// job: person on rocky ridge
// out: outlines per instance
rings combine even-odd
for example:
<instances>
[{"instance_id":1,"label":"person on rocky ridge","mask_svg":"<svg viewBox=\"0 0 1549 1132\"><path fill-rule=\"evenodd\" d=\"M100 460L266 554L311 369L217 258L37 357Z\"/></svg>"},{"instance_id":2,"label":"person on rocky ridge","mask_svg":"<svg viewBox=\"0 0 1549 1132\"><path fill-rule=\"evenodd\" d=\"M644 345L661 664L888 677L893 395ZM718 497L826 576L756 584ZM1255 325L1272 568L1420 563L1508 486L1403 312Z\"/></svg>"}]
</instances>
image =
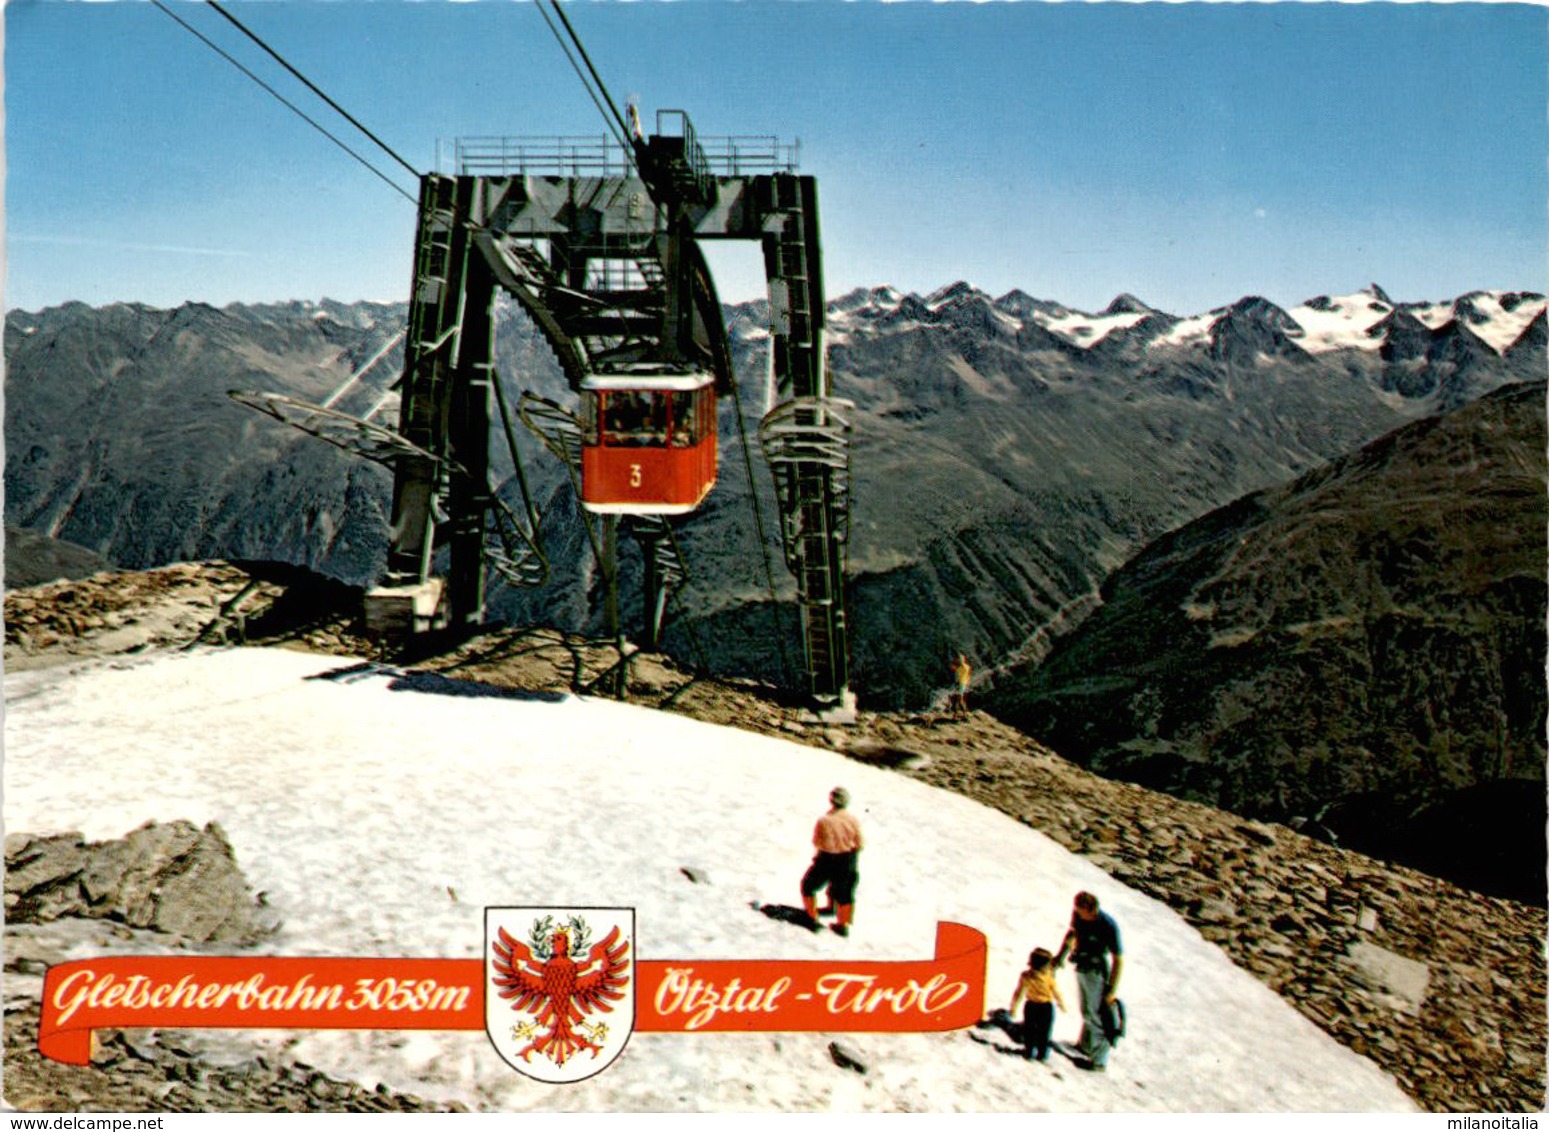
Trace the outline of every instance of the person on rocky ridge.
<instances>
[{"instance_id":1,"label":"person on rocky ridge","mask_svg":"<svg viewBox=\"0 0 1549 1132\"><path fill-rule=\"evenodd\" d=\"M859 822L847 809L850 796L844 787L836 787L830 794L831 809L817 820L812 841L817 852L801 883L803 905L811 930L820 930L816 900L817 893L826 888L837 919L833 929L840 937L848 936L854 913L854 895L858 880L858 854L863 845Z\"/></svg>"},{"instance_id":2,"label":"person on rocky ridge","mask_svg":"<svg viewBox=\"0 0 1549 1132\"><path fill-rule=\"evenodd\" d=\"M1037 948L1029 955L1027 968L1021 973L1008 1012L1015 1019L1018 1004L1025 998L1022 1033L1025 1045L1025 1057L1030 1060L1048 1061L1056 1005L1061 1012L1067 1008L1056 984L1051 952L1044 948Z\"/></svg>"},{"instance_id":3,"label":"person on rocky ridge","mask_svg":"<svg viewBox=\"0 0 1549 1132\"><path fill-rule=\"evenodd\" d=\"M1098 897L1084 890L1075 896L1071 925L1053 962L1057 970L1071 954L1079 986L1083 1026L1077 1046L1080 1057L1075 1061L1078 1067L1099 1072L1105 1070L1111 1047L1104 1018L1105 1008L1111 1009L1117 998L1117 990L1123 967L1122 946L1119 929L1112 916L1100 911Z\"/></svg>"},{"instance_id":4,"label":"person on rocky ridge","mask_svg":"<svg viewBox=\"0 0 1549 1132\"><path fill-rule=\"evenodd\" d=\"M960 652L950 666L955 680L955 689L949 696L949 706L954 717L964 718L968 716L967 696L971 682L972 668L965 654Z\"/></svg>"}]
</instances>

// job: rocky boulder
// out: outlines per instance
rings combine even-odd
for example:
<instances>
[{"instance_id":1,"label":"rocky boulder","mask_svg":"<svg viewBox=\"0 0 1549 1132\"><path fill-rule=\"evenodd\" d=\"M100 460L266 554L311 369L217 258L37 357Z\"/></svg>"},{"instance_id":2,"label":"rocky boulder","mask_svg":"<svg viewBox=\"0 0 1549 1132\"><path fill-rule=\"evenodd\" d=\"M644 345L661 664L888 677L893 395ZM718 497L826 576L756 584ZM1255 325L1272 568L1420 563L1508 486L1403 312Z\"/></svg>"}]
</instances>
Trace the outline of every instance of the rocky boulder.
<instances>
[{"instance_id":1,"label":"rocky boulder","mask_svg":"<svg viewBox=\"0 0 1549 1132\"><path fill-rule=\"evenodd\" d=\"M52 835L12 834L6 837L5 913L10 923L45 923L69 916L117 921L126 925L168 933L201 943L250 944L276 926L254 896L237 865L224 831L213 821L201 829L186 820L165 823L149 822L119 840L87 843L78 832Z\"/></svg>"}]
</instances>

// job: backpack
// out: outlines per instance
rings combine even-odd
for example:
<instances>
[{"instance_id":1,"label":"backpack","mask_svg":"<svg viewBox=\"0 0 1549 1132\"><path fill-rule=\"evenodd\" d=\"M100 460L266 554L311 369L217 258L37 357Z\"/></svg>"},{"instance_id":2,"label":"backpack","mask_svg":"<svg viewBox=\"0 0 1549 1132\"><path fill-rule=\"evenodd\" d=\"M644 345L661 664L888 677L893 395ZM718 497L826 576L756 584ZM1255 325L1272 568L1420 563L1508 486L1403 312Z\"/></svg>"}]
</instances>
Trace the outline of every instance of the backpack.
<instances>
[{"instance_id":1,"label":"backpack","mask_svg":"<svg viewBox=\"0 0 1549 1132\"><path fill-rule=\"evenodd\" d=\"M1127 1018L1123 1001L1115 999L1112 1003L1105 1003L1101 1009L1101 1019L1105 1036L1109 1044L1115 1044L1126 1033Z\"/></svg>"}]
</instances>

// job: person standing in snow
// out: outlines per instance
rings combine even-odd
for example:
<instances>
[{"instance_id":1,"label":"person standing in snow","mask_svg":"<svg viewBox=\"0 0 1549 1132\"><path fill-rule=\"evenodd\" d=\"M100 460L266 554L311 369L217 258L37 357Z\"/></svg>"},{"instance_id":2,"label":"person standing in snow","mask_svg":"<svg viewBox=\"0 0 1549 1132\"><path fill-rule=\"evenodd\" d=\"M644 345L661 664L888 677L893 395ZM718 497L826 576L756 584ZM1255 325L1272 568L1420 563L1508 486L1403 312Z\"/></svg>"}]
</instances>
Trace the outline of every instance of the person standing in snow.
<instances>
[{"instance_id":1,"label":"person standing in snow","mask_svg":"<svg viewBox=\"0 0 1549 1132\"><path fill-rule=\"evenodd\" d=\"M836 787L830 794L831 809L817 820L812 841L817 852L801 883L803 905L812 931L819 930L816 896L825 887L838 918L833 930L842 937L848 936L854 913L854 895L858 880L858 854L862 847L861 829L857 819L846 810L850 797L843 787Z\"/></svg>"},{"instance_id":2,"label":"person standing in snow","mask_svg":"<svg viewBox=\"0 0 1549 1132\"><path fill-rule=\"evenodd\" d=\"M1023 1021L1023 1036L1026 1047L1025 1058L1046 1061L1048 1057L1056 1005L1062 1012L1066 1007L1055 981L1051 952L1044 948L1037 948L1029 956L1027 969L1021 974L1008 1012L1014 1019L1019 1004L1025 998Z\"/></svg>"},{"instance_id":3,"label":"person standing in snow","mask_svg":"<svg viewBox=\"0 0 1549 1132\"><path fill-rule=\"evenodd\" d=\"M1097 1071L1105 1070L1111 1047L1104 1021L1104 1010L1115 1002L1123 965L1120 932L1113 918L1100 910L1097 896L1083 890L1075 898L1071 924L1054 962L1057 969L1070 954L1077 974L1083 1024L1078 1046L1082 1059L1076 1061L1077 1067Z\"/></svg>"}]
</instances>

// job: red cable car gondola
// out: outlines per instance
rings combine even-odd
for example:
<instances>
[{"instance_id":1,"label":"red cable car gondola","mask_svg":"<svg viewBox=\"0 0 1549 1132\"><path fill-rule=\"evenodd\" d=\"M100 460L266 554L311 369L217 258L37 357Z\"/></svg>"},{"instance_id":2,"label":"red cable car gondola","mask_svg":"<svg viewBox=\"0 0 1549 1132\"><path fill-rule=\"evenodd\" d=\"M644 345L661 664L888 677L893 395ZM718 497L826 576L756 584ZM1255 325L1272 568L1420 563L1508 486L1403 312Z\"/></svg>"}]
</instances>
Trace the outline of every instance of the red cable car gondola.
<instances>
[{"instance_id":1,"label":"red cable car gondola","mask_svg":"<svg viewBox=\"0 0 1549 1132\"><path fill-rule=\"evenodd\" d=\"M644 514L681 514L695 509L714 485L717 473L716 399L712 374L702 371L665 374L590 375L582 381L582 504L590 512Z\"/></svg>"}]
</instances>

